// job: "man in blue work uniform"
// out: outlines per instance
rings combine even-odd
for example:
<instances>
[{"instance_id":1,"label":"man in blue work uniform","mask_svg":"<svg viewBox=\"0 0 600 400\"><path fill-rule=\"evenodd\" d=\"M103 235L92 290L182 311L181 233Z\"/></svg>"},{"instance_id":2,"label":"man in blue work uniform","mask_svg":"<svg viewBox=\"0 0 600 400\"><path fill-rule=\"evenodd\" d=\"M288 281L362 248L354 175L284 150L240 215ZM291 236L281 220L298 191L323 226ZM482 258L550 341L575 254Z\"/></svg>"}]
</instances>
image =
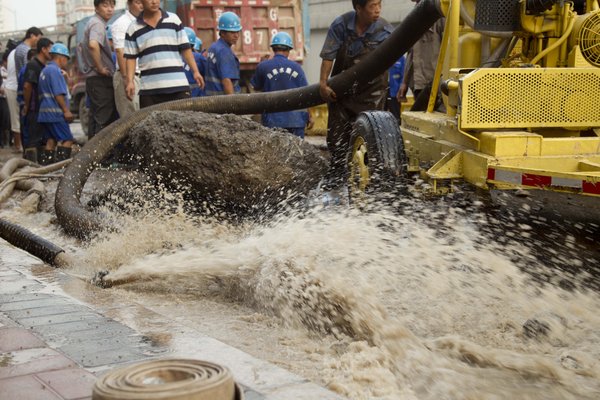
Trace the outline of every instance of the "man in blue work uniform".
<instances>
[{"instance_id":1,"label":"man in blue work uniform","mask_svg":"<svg viewBox=\"0 0 600 400\"><path fill-rule=\"evenodd\" d=\"M400 104L401 98L399 95L399 90L401 85L403 81L405 62L405 57L403 54L394 64L389 70L389 96L387 100L387 110L391 112L395 116L398 121L400 120Z\"/></svg>"},{"instance_id":2,"label":"man in blue work uniform","mask_svg":"<svg viewBox=\"0 0 600 400\"><path fill-rule=\"evenodd\" d=\"M290 51L293 47L293 41L289 34L284 32L280 32L273 36L271 47L274 53L274 57L269 60L261 62L257 67L256 73L251 80L251 85L257 90L267 92L298 88L308 85L304 72L299 64L288 59ZM309 121L308 111L290 111L288 112L266 113L262 114L262 125L269 127L280 127L301 138L304 138L304 130Z\"/></svg>"},{"instance_id":3,"label":"man in blue work uniform","mask_svg":"<svg viewBox=\"0 0 600 400\"><path fill-rule=\"evenodd\" d=\"M60 43L55 43L50 50L51 59L41 73L39 79L40 106L37 120L44 126L46 135L46 145L43 154L43 165L70 158L73 139L69 124L74 118L69 109L68 89L61 70L66 68L70 56L67 47ZM56 148L56 157L53 155Z\"/></svg>"},{"instance_id":4,"label":"man in blue work uniform","mask_svg":"<svg viewBox=\"0 0 600 400\"><path fill-rule=\"evenodd\" d=\"M23 94L23 98L24 102L22 112L27 133L23 138L24 158L40 163L43 150L44 138L44 130L37 120L40 102L39 95L39 77L47 62L51 60L50 51L54 43L50 39L42 37L37 43L37 53L35 57L26 64L24 75Z\"/></svg>"},{"instance_id":5,"label":"man in blue work uniform","mask_svg":"<svg viewBox=\"0 0 600 400\"><path fill-rule=\"evenodd\" d=\"M236 43L239 38L242 27L239 17L234 12L225 12L220 17L218 21L219 34L220 38L209 47L207 54L206 87L206 94L210 96L215 95L240 93L239 81L240 77L240 70L239 61L231 48Z\"/></svg>"},{"instance_id":6,"label":"man in blue work uniform","mask_svg":"<svg viewBox=\"0 0 600 400\"><path fill-rule=\"evenodd\" d=\"M201 97L206 95L205 90L198 85L194 79L193 70L187 63L185 59L183 59L183 65L187 79L190 85L190 91L191 97ZM192 53L198 70L203 77L206 73L206 59L200 52L193 51ZM189 27L183 27L186 33L191 46L194 50L198 39L193 29Z\"/></svg>"},{"instance_id":7,"label":"man in blue work uniform","mask_svg":"<svg viewBox=\"0 0 600 400\"><path fill-rule=\"evenodd\" d=\"M327 83L329 77L336 75L357 63L371 52L392 33L393 27L380 16L382 0L351 0L354 10L337 17L330 26L326 39L320 54L322 60L320 72L320 92L322 99L328 103L328 121L327 144L331 156L330 167L324 183L324 188L328 190L342 187L346 178L347 153L349 144L352 124L359 113L368 110L384 110L388 81L386 73L370 81L354 85L350 93L336 93Z\"/></svg>"}]
</instances>

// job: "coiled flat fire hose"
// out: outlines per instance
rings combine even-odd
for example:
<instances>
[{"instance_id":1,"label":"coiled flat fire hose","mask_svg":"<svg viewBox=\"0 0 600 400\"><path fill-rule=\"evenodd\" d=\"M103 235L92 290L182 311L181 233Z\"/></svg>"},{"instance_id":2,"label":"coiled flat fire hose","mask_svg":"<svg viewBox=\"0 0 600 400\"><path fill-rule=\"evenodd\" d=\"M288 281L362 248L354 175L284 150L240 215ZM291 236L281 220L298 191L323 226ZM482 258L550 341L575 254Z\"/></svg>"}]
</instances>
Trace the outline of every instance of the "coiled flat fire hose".
<instances>
[{"instance_id":1,"label":"coiled flat fire hose","mask_svg":"<svg viewBox=\"0 0 600 400\"><path fill-rule=\"evenodd\" d=\"M97 380L93 389L92 400L200 400L243 400L243 393L235 383L229 369L210 362L187 359L164 359L143 362L110 372Z\"/></svg>"}]
</instances>

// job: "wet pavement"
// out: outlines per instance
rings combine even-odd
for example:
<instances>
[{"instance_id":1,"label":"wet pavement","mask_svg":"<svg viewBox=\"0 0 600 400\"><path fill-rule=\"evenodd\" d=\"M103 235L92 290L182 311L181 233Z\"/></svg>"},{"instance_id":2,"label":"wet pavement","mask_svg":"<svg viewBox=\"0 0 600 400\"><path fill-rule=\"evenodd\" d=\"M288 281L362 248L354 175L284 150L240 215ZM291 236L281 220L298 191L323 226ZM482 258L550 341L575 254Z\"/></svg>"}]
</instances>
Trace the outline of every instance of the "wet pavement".
<instances>
[{"instance_id":1,"label":"wet pavement","mask_svg":"<svg viewBox=\"0 0 600 400\"><path fill-rule=\"evenodd\" d=\"M78 279L39 263L36 259L17 249L4 247L0 259L0 394L6 399L91 399L93 385L98 377L118 367L146 360L169 357L201 359L229 367L242 388L246 399L340 399L341 397L301 377L221 342L136 304L113 304L103 307L93 303L88 304L64 292L61 287L72 285L85 285L93 292L96 288ZM110 317L118 306L120 310L131 308L136 313L144 314L151 323L168 325L172 331L185 338L186 348L174 351L159 337L149 336ZM80 142L86 141L79 124L75 123L71 129ZM324 147L324 138L309 138L311 143ZM2 149L3 159L14 157L9 149Z\"/></svg>"},{"instance_id":2,"label":"wet pavement","mask_svg":"<svg viewBox=\"0 0 600 400\"><path fill-rule=\"evenodd\" d=\"M63 286L76 279L56 270L48 270L34 277L27 266L18 267L4 261L17 257L23 260L28 257L35 267L36 260L16 249L10 249L8 254L4 250L0 260L0 380L0 393L8 399L91 399L93 385L97 377L115 368L137 362L164 357L179 357L211 361L230 368L237 382L242 386L246 399L339 399L342 398L296 375L204 335L174 321L167 322L173 331L193 339L187 343L186 350L176 354L170 351L155 338L151 338L99 312L97 307L92 307L73 298L52 285L52 281L59 280ZM120 304L122 308L132 307L132 304ZM149 314L154 314L149 310L144 311Z\"/></svg>"}]
</instances>

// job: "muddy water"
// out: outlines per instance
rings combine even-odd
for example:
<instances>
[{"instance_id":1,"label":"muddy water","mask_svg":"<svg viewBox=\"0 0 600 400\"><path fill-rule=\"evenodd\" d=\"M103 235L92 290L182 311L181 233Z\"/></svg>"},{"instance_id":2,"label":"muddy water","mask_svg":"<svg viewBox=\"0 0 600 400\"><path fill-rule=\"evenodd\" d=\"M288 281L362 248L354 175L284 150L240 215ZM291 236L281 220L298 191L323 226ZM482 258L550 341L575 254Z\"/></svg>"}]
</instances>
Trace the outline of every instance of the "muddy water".
<instances>
[{"instance_id":1,"label":"muddy water","mask_svg":"<svg viewBox=\"0 0 600 400\"><path fill-rule=\"evenodd\" d=\"M353 399L508 399L594 399L600 397L600 296L594 288L595 273L599 267L596 228L578 225L573 233L539 219L525 220L487 208L487 204L471 199L428 200L415 197L407 201L376 203L364 210L332 209L292 213L263 224L235 224L185 214L182 207L171 207L172 213L146 211L133 217L120 216L121 232L105 235L86 248L60 236L45 213L21 218L22 223L41 226L37 232L69 247L80 260L72 272L89 276L95 271L108 268L114 287L100 292L103 297L127 298L174 320L198 328L249 353L281 365ZM168 322L156 336L177 348L186 344L172 340ZM143 325L144 314L128 317Z\"/></svg>"}]
</instances>

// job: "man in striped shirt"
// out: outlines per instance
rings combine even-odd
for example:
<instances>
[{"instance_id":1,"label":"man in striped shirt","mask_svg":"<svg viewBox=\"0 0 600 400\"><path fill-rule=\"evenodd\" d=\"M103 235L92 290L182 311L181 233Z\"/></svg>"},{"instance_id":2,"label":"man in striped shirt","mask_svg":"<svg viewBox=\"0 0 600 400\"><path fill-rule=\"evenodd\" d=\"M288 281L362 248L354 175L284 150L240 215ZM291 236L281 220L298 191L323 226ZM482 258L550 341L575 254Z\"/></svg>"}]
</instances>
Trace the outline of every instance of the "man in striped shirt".
<instances>
[{"instance_id":1,"label":"man in striped shirt","mask_svg":"<svg viewBox=\"0 0 600 400\"><path fill-rule=\"evenodd\" d=\"M161 103L190 97L190 87L184 71L182 57L192 69L194 78L199 87L204 88L204 80L197 68L188 39L180 19L174 14L166 12L161 9L159 0L142 0L144 10L129 27L125 39L125 50L127 81L126 92L131 100L135 93L134 76L136 58L140 67L141 77L139 95L141 108Z\"/></svg>"}]
</instances>

